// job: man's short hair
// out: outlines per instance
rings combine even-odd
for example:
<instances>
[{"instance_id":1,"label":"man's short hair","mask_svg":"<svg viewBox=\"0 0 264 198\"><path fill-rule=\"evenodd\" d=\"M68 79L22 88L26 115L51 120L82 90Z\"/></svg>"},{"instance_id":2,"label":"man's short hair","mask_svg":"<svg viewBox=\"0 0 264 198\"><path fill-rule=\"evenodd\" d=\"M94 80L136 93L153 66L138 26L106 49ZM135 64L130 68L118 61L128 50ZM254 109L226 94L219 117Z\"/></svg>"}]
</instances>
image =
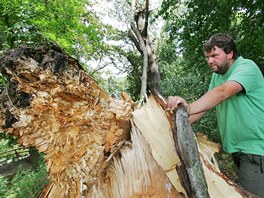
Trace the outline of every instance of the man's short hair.
<instances>
[{"instance_id":1,"label":"man's short hair","mask_svg":"<svg viewBox=\"0 0 264 198\"><path fill-rule=\"evenodd\" d=\"M230 35L222 33L217 33L210 37L210 38L203 46L203 52L209 52L216 46L222 49L227 54L231 53L233 50L233 57L231 58L236 59L237 57L237 52L236 45L234 40Z\"/></svg>"}]
</instances>

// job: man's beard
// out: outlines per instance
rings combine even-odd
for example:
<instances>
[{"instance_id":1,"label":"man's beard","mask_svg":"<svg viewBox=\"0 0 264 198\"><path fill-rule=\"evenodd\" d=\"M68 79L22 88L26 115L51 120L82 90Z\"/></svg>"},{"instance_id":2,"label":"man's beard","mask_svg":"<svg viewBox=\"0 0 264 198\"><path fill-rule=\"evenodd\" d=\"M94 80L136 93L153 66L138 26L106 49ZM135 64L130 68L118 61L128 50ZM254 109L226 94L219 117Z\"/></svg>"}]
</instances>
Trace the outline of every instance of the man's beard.
<instances>
[{"instance_id":1,"label":"man's beard","mask_svg":"<svg viewBox=\"0 0 264 198\"><path fill-rule=\"evenodd\" d=\"M228 63L224 63L226 64L222 66L219 66L217 65L218 70L212 72L222 75L223 75L228 71L229 67Z\"/></svg>"}]
</instances>

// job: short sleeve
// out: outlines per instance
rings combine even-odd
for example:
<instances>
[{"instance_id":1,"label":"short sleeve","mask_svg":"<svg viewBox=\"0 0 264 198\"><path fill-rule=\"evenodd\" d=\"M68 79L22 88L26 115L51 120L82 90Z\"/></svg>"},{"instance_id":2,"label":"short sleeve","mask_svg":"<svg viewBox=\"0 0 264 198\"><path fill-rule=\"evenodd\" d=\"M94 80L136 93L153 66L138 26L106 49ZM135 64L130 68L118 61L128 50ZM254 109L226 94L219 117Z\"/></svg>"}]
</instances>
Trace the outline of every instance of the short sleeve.
<instances>
[{"instance_id":1,"label":"short sleeve","mask_svg":"<svg viewBox=\"0 0 264 198\"><path fill-rule=\"evenodd\" d=\"M232 80L237 82L241 84L245 90L246 93L250 92L256 85L257 81L258 67L253 61L249 60L240 63L239 67L236 67L235 69L229 77L228 80Z\"/></svg>"}]
</instances>

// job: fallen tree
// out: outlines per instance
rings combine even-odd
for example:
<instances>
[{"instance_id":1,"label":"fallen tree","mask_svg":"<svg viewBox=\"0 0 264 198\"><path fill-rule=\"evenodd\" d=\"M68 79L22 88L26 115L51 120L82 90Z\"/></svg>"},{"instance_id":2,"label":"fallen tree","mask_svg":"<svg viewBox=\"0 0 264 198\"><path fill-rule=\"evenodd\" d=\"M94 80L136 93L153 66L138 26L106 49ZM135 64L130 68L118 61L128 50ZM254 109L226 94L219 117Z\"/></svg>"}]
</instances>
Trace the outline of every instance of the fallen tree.
<instances>
[{"instance_id":1,"label":"fallen tree","mask_svg":"<svg viewBox=\"0 0 264 198\"><path fill-rule=\"evenodd\" d=\"M6 77L8 82L1 96L0 126L1 130L17 137L18 143L26 147L35 146L40 152L44 153L51 182L43 191L40 197L132 197L247 197L251 195L232 182L217 169L217 165L213 161L213 153L219 150L219 146L207 140L205 136L199 135L195 137L188 122L186 113L184 108L178 110L176 116L164 110L164 99L156 93L149 96L145 105L138 107L125 92L121 94L121 99L112 98L90 77L84 71L76 60L55 47L44 47L39 48L23 47L11 50L3 55L0 60L1 70Z\"/></svg>"}]
</instances>

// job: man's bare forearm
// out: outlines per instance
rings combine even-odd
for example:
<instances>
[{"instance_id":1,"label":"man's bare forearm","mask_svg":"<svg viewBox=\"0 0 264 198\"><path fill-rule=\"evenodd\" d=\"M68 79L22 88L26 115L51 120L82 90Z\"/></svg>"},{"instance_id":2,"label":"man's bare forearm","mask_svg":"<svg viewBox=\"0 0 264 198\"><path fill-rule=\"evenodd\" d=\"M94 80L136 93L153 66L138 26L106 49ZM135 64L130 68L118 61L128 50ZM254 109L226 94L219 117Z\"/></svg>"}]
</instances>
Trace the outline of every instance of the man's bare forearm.
<instances>
[{"instance_id":1,"label":"man's bare forearm","mask_svg":"<svg viewBox=\"0 0 264 198\"><path fill-rule=\"evenodd\" d=\"M209 110L216 106L230 97L234 95L243 90L243 87L238 83L234 81L227 81L227 82L210 90L197 100L189 105L189 115L197 114L208 111Z\"/></svg>"},{"instance_id":2,"label":"man's bare forearm","mask_svg":"<svg viewBox=\"0 0 264 198\"><path fill-rule=\"evenodd\" d=\"M206 110L205 112L197 113L199 114L194 114L189 116L189 120L190 124L192 124L201 119L206 113Z\"/></svg>"}]
</instances>

